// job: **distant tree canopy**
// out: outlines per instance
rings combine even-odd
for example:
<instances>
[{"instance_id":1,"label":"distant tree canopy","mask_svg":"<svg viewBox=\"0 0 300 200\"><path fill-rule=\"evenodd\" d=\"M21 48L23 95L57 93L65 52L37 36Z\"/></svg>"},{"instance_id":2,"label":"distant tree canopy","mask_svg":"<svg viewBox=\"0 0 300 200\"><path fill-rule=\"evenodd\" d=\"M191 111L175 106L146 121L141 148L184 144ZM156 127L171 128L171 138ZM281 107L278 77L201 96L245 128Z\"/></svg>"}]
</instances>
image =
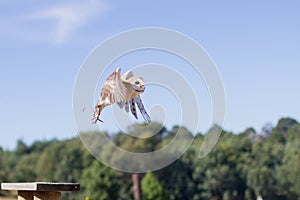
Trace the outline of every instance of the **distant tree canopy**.
<instances>
[{"instance_id":1,"label":"distant tree canopy","mask_svg":"<svg viewBox=\"0 0 300 200\"><path fill-rule=\"evenodd\" d=\"M83 173L81 181L85 195L89 197L89 199L96 199L100 200L111 199L118 199L119 189L120 191L121 183L117 181L119 181L115 171L112 169L106 166L95 160L90 166L83 171Z\"/></svg>"},{"instance_id":2,"label":"distant tree canopy","mask_svg":"<svg viewBox=\"0 0 300 200\"><path fill-rule=\"evenodd\" d=\"M152 199L159 200L164 200L163 187L162 185L154 175L150 172L146 174L142 180L141 184L142 190L142 199L147 200L154 200Z\"/></svg>"},{"instance_id":3,"label":"distant tree canopy","mask_svg":"<svg viewBox=\"0 0 300 200\"><path fill-rule=\"evenodd\" d=\"M281 118L276 126L267 124L263 128L262 132L258 132L252 128L248 128L243 132L236 134L223 130L218 143L206 157L199 159L199 150L204 138L202 134L194 132L194 142L180 158L170 165L160 170L140 175L143 200L156 199L213 199L218 200L225 199L255 199L258 195L265 199L300 199L300 125L296 120L289 118ZM0 149L0 182L56 181L61 182L79 182L81 186L81 192L71 194L73 199L83 199L88 196L90 200L107 199L133 199L133 191L131 174L118 171L104 165L90 155L78 138L61 141L56 140L46 141L37 141L30 145L25 144L22 140L18 140L16 149L12 151ZM131 134L146 137L145 139L139 139L122 133L108 134L114 144L122 148L134 152L149 152L163 147L173 139L177 131L181 129L189 132L184 127L175 126L169 131L159 123L152 123L143 130L135 125L129 128ZM115 159L119 159L117 155L110 155L109 151L101 153ZM69 199L68 194L63 194L63 199ZM9 194L1 191L0 196Z\"/></svg>"}]
</instances>

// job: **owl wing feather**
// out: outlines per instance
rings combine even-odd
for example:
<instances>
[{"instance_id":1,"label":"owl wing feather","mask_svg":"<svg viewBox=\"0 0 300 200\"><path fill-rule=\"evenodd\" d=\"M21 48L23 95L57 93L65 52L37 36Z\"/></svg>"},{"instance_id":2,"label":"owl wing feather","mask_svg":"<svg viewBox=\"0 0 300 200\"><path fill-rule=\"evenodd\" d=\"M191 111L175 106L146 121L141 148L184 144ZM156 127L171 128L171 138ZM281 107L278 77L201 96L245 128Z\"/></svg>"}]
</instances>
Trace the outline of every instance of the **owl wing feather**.
<instances>
[{"instance_id":1,"label":"owl wing feather","mask_svg":"<svg viewBox=\"0 0 300 200\"><path fill-rule=\"evenodd\" d=\"M140 96L141 95L137 95L134 99L133 97L133 100L137 105L145 121L149 123L151 122L151 118L150 117L146 111L146 109L145 109L141 99Z\"/></svg>"},{"instance_id":2,"label":"owl wing feather","mask_svg":"<svg viewBox=\"0 0 300 200\"><path fill-rule=\"evenodd\" d=\"M125 109L128 114L129 111L129 102L127 100L125 103Z\"/></svg>"},{"instance_id":3,"label":"owl wing feather","mask_svg":"<svg viewBox=\"0 0 300 200\"><path fill-rule=\"evenodd\" d=\"M134 77L134 75L132 71L127 71L122 75L121 79L124 81L128 81L130 78Z\"/></svg>"},{"instance_id":4,"label":"owl wing feather","mask_svg":"<svg viewBox=\"0 0 300 200\"><path fill-rule=\"evenodd\" d=\"M126 101L124 101L125 108L126 112L129 112L129 106L131 112L136 119L138 119L137 112L136 113L136 108L135 104L137 104L138 107L145 121L146 121L149 123L151 122L151 118L150 117L146 111L142 102L140 95L138 95ZM125 82L130 82L130 80L134 78L134 75L132 71L127 71L122 75L121 79ZM123 108L122 103L120 105L118 104L121 109Z\"/></svg>"},{"instance_id":5,"label":"owl wing feather","mask_svg":"<svg viewBox=\"0 0 300 200\"><path fill-rule=\"evenodd\" d=\"M104 108L105 107L114 103L120 103L128 99L131 95L130 84L122 80L120 74L121 69L119 68L118 68L107 78L103 85L100 95L99 99L95 107L92 122L95 123L98 121L104 122L103 121L99 119L100 114L101 112Z\"/></svg>"},{"instance_id":6,"label":"owl wing feather","mask_svg":"<svg viewBox=\"0 0 300 200\"><path fill-rule=\"evenodd\" d=\"M129 99L129 103L131 112L136 119L138 119L138 116L137 115L135 103L133 98L131 99Z\"/></svg>"},{"instance_id":7,"label":"owl wing feather","mask_svg":"<svg viewBox=\"0 0 300 200\"><path fill-rule=\"evenodd\" d=\"M122 110L124 108L125 102L126 101L121 101L123 102L117 102L117 104Z\"/></svg>"},{"instance_id":8,"label":"owl wing feather","mask_svg":"<svg viewBox=\"0 0 300 200\"><path fill-rule=\"evenodd\" d=\"M119 103L118 104L121 109L125 108L126 112L129 112L129 107L132 114L136 119L138 119L136 106L136 104L139 109L141 114L146 122L150 123L151 121L151 119L148 113L147 113L145 108L142 102L140 95L137 95L137 96L126 101Z\"/></svg>"},{"instance_id":9,"label":"owl wing feather","mask_svg":"<svg viewBox=\"0 0 300 200\"><path fill-rule=\"evenodd\" d=\"M103 102L107 97L109 100L109 104L112 104L116 102L121 102L127 100L128 94L128 88L130 85L122 80L120 76L120 73L121 69L119 68L111 74L106 80L101 91L100 97Z\"/></svg>"}]
</instances>

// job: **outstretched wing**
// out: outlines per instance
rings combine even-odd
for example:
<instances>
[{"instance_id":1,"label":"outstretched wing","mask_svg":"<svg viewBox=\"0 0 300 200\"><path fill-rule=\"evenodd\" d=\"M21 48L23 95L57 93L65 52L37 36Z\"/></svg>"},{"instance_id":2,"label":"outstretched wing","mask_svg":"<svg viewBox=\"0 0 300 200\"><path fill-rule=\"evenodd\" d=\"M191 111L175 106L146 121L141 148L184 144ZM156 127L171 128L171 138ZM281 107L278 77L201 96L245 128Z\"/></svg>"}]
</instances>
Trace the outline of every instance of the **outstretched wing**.
<instances>
[{"instance_id":1,"label":"outstretched wing","mask_svg":"<svg viewBox=\"0 0 300 200\"><path fill-rule=\"evenodd\" d=\"M129 83L125 82L121 79L120 74L121 69L119 68L118 68L107 78L103 85L98 102L95 106L94 113L92 121L95 124L98 120L101 121L99 118L101 112L105 107L114 103L117 103L122 102L130 98L131 94L132 94L132 90Z\"/></svg>"},{"instance_id":2,"label":"outstretched wing","mask_svg":"<svg viewBox=\"0 0 300 200\"><path fill-rule=\"evenodd\" d=\"M123 108L127 111L125 112L129 112L129 100L126 101L118 102L117 103L117 104L122 110Z\"/></svg>"},{"instance_id":3,"label":"outstretched wing","mask_svg":"<svg viewBox=\"0 0 300 200\"><path fill-rule=\"evenodd\" d=\"M146 111L145 107L144 106L140 97L140 95L137 95L137 96L133 98L134 103L136 103L145 121L147 121L149 123L151 122L151 118L150 117Z\"/></svg>"},{"instance_id":4,"label":"outstretched wing","mask_svg":"<svg viewBox=\"0 0 300 200\"><path fill-rule=\"evenodd\" d=\"M122 102L118 102L117 105L122 109L124 108L127 113L129 112L129 106L131 111L131 113L135 116L136 120L137 118L136 114L133 113L137 113L136 112L135 105L133 103L133 99L130 99ZM135 111L133 111L134 109Z\"/></svg>"},{"instance_id":5,"label":"outstretched wing","mask_svg":"<svg viewBox=\"0 0 300 200\"><path fill-rule=\"evenodd\" d=\"M130 92L129 89L130 85L121 80L120 73L121 69L119 68L111 74L106 80L102 88L99 101L101 101L101 103L104 101L109 101L108 104L112 104L116 102L121 102L127 100L128 97Z\"/></svg>"},{"instance_id":6,"label":"outstretched wing","mask_svg":"<svg viewBox=\"0 0 300 200\"><path fill-rule=\"evenodd\" d=\"M151 118L150 117L146 111L145 107L144 106L140 97L140 95L137 95L137 96L133 98L123 102L117 103L118 105L121 109L125 108L126 112L129 112L129 107L132 114L136 119L138 119L136 106L137 104L138 110L139 108L141 114L146 122L150 123L151 122Z\"/></svg>"},{"instance_id":7,"label":"outstretched wing","mask_svg":"<svg viewBox=\"0 0 300 200\"><path fill-rule=\"evenodd\" d=\"M150 117L146 111L139 94L133 98L126 100L122 102L117 103L120 108L122 109L125 107L126 112L129 112L129 107L131 112L136 119L138 119L136 108L136 104L137 105L145 121L146 121L149 123L151 122L151 118ZM124 82L129 82L133 77L134 79L134 75L132 71L128 71L124 73L121 78Z\"/></svg>"},{"instance_id":8,"label":"outstretched wing","mask_svg":"<svg viewBox=\"0 0 300 200\"><path fill-rule=\"evenodd\" d=\"M138 119L136 109L135 103L133 98L128 100L129 102L131 112L136 119Z\"/></svg>"}]
</instances>

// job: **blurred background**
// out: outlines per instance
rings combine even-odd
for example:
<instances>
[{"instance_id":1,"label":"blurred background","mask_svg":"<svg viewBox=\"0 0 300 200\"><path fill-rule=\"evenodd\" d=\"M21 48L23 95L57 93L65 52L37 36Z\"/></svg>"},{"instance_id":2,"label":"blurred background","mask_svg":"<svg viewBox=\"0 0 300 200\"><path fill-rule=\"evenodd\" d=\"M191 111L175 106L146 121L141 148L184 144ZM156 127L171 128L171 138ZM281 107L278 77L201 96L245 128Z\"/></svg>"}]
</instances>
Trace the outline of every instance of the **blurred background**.
<instances>
[{"instance_id":1,"label":"blurred background","mask_svg":"<svg viewBox=\"0 0 300 200\"><path fill-rule=\"evenodd\" d=\"M203 120L197 132L190 132L191 137L195 137L194 143L180 159L165 169L139 176L144 199L255 199L259 197L266 199L300 199L299 149L300 145L299 133L300 95L299 90L300 80L299 41L300 29L299 2L261 1L242 2L234 1L218 2L192 1L184 3L176 3L172 1L112 1L102 0L72 1L43 1L31 0L27 1L3 0L0 4L0 53L1 57L0 78L0 122L0 182L45 181L80 182L82 186L81 193L67 194L62 198L71 199L133 199L133 191L131 175L114 170L103 165L94 159L81 144L74 124L72 106L73 85L81 65L91 51L100 43L111 36L130 29L145 27L158 27L174 29L187 35L204 47L218 68L223 80L226 96L226 117L223 125L208 126L211 113L210 97L202 81L194 77L188 67L183 69L177 58L155 52L139 52L135 55L117 63L126 69L148 62L159 62L183 71L183 75L194 84L201 83L197 96ZM151 126L160 127L162 131L153 138L139 141L123 134L117 128L106 123L102 128L118 146L131 151L146 152L160 148L172 139L178 128L183 128L189 133L189 127L184 124L178 124L177 118L171 118L165 124L155 123ZM217 145L206 158L199 160L197 156L204 136L212 128L222 129L222 135ZM145 105L150 108L158 99L145 92ZM12 194L1 191L0 195L8 197ZM109 108L104 115L110 117ZM112 71L118 66L110 66Z\"/></svg>"}]
</instances>

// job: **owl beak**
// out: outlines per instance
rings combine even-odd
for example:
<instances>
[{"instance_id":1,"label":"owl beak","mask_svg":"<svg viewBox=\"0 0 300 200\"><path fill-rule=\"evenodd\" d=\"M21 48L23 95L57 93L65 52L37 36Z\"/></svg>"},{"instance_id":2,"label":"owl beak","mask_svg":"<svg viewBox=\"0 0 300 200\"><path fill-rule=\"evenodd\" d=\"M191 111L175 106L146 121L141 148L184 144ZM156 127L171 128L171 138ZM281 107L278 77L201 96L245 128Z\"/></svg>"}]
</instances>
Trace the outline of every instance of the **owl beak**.
<instances>
[{"instance_id":1,"label":"owl beak","mask_svg":"<svg viewBox=\"0 0 300 200\"><path fill-rule=\"evenodd\" d=\"M143 86L142 84L141 87L140 87L142 92L144 92L145 88L144 84Z\"/></svg>"},{"instance_id":2,"label":"owl beak","mask_svg":"<svg viewBox=\"0 0 300 200\"><path fill-rule=\"evenodd\" d=\"M145 91L145 87L143 86L139 87L141 88L134 90L137 92L144 92Z\"/></svg>"},{"instance_id":3,"label":"owl beak","mask_svg":"<svg viewBox=\"0 0 300 200\"><path fill-rule=\"evenodd\" d=\"M144 92L145 88L144 85L142 85L137 89L134 90L137 92Z\"/></svg>"}]
</instances>

